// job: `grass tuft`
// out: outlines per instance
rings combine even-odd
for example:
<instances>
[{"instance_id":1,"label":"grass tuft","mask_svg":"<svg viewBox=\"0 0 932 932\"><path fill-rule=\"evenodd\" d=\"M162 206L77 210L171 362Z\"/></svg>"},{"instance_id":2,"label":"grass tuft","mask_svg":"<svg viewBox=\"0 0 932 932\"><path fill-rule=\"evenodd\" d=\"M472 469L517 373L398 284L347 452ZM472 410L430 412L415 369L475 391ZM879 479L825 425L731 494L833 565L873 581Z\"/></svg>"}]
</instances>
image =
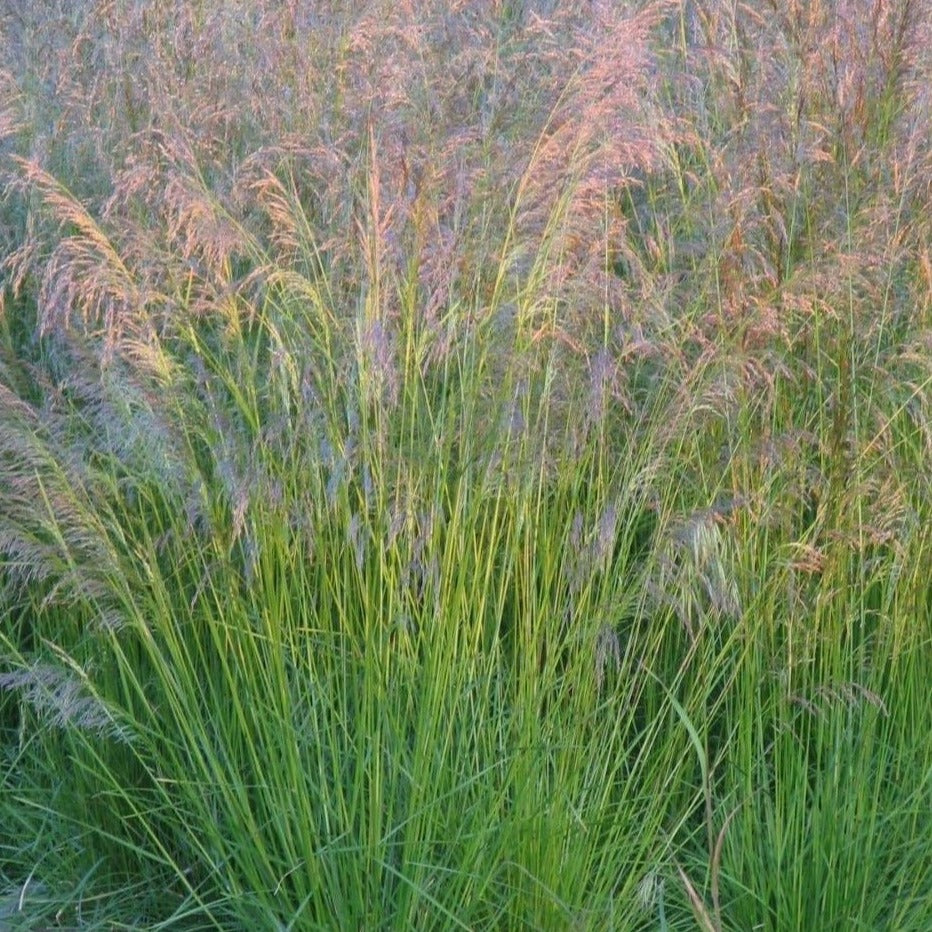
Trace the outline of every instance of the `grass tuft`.
<instances>
[{"instance_id":1,"label":"grass tuft","mask_svg":"<svg viewBox=\"0 0 932 932\"><path fill-rule=\"evenodd\" d=\"M932 924L932 717L925 687L932 673L932 482L930 11L925 3L536 3L142 3L82 1L7 5L0 14L0 270L0 927L286 929L916 929Z\"/></svg>"}]
</instances>

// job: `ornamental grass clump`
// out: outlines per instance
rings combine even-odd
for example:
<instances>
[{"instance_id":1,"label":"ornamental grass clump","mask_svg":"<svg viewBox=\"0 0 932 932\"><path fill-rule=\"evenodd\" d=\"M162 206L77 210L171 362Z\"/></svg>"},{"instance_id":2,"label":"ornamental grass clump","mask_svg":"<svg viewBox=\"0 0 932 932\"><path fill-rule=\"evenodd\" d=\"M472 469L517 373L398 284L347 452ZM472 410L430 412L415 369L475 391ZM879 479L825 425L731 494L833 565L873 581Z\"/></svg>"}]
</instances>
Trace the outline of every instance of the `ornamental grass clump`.
<instances>
[{"instance_id":1,"label":"ornamental grass clump","mask_svg":"<svg viewBox=\"0 0 932 932\"><path fill-rule=\"evenodd\" d=\"M924 688L930 674L930 316L929 11L923 3L874 3L866 26L853 5L723 7L712 3L435 3L146 5L85 0L0 13L3 283L0 334L0 927L155 928L926 929L932 910L932 722Z\"/></svg>"}]
</instances>

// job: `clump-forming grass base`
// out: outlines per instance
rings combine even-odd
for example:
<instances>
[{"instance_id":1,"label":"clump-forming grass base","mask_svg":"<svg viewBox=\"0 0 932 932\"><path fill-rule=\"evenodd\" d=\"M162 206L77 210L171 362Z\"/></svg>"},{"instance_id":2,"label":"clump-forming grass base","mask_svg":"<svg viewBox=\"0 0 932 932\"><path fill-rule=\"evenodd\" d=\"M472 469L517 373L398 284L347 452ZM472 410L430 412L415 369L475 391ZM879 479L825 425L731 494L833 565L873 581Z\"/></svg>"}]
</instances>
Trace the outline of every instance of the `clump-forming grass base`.
<instances>
[{"instance_id":1,"label":"clump-forming grass base","mask_svg":"<svg viewBox=\"0 0 932 932\"><path fill-rule=\"evenodd\" d=\"M173 13L86 1L41 14L1 14L0 128L7 196L1 210L6 277L0 324L0 928L436 929L917 929L932 922L932 710L924 696L932 670L930 349L929 16L923 5L876 3L868 36L832 4L779 15L712 4L362 4L357 11L306 14L287 4L178 4Z\"/></svg>"}]
</instances>

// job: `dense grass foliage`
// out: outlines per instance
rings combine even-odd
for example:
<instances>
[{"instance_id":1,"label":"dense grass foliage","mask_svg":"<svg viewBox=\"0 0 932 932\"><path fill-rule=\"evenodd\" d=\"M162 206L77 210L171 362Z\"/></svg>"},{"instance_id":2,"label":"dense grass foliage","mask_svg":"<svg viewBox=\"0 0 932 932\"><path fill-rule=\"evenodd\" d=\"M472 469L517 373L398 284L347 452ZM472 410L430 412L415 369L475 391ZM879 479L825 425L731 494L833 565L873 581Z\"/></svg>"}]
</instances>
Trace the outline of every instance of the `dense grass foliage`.
<instances>
[{"instance_id":1,"label":"dense grass foliage","mask_svg":"<svg viewBox=\"0 0 932 932\"><path fill-rule=\"evenodd\" d=\"M64 1L5 5L0 13L0 238L0 928L305 929L928 930L932 925L932 173L932 9L922 0L788 4L524 2L313 3Z\"/></svg>"}]
</instances>

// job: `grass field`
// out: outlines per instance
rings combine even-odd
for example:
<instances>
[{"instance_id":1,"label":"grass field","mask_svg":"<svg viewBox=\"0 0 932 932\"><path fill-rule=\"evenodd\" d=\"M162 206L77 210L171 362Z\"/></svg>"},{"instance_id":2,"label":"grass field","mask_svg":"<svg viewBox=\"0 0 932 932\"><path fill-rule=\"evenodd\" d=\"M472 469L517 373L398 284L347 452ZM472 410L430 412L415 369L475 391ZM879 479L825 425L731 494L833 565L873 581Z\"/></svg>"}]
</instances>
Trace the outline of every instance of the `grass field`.
<instances>
[{"instance_id":1,"label":"grass field","mask_svg":"<svg viewBox=\"0 0 932 932\"><path fill-rule=\"evenodd\" d=\"M360 2L53 0L0 8L0 929L734 930L927 932L932 926L932 10L927 0L599 2L384 0Z\"/></svg>"}]
</instances>

